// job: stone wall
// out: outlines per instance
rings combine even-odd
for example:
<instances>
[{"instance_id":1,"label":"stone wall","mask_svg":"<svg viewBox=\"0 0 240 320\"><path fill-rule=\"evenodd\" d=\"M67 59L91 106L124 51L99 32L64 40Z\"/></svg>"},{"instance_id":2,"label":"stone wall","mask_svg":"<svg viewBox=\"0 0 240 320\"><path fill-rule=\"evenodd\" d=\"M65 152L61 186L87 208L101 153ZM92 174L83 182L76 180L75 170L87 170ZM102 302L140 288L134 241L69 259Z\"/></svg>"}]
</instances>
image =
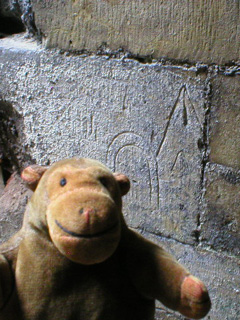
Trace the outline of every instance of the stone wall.
<instances>
[{"instance_id":1,"label":"stone wall","mask_svg":"<svg viewBox=\"0 0 240 320\"><path fill-rule=\"evenodd\" d=\"M156 1L116 1L42 1L19 1L18 9L13 10L15 17L20 17L27 34L4 36L0 40L0 145L2 177L0 181L0 193L2 204L0 223L0 235L3 242L20 226L26 202L30 194L19 181L19 171L29 163L50 164L57 160L75 155L94 158L103 162L114 171L122 171L129 176L132 184L131 191L124 199L124 213L129 225L164 247L173 254L195 274L205 281L209 289L213 305L207 319L216 320L235 320L240 318L240 212L239 205L240 175L240 148L239 131L240 117L239 12L238 1ZM182 319L184 318L158 305L156 319ZM6 8L12 1L0 1L0 16L6 16ZM41 37L42 45L28 36ZM4 185L14 171L13 176L4 189Z\"/></svg>"}]
</instances>

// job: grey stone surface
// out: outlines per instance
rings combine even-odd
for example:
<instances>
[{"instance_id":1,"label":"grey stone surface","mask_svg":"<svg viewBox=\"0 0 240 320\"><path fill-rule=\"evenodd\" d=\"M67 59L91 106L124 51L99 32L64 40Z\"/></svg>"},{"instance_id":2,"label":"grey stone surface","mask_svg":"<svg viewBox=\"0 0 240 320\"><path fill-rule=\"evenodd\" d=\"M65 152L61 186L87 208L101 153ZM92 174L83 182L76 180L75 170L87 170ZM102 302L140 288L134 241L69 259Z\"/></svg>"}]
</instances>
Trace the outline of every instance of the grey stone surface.
<instances>
[{"instance_id":1,"label":"grey stone surface","mask_svg":"<svg viewBox=\"0 0 240 320\"><path fill-rule=\"evenodd\" d=\"M184 318L184 317L180 315L175 313L168 310L163 309L158 307L159 308L156 308L155 316L155 320L183 320Z\"/></svg>"},{"instance_id":2,"label":"grey stone surface","mask_svg":"<svg viewBox=\"0 0 240 320\"><path fill-rule=\"evenodd\" d=\"M33 41L20 36L0 39L0 109L6 113L8 121L12 114L18 121L18 137L15 143L19 145L15 150L13 142L5 143L7 152L18 150L22 157L14 159L19 168L30 162L48 164L60 159L77 155L95 158L103 162L115 171L122 171L129 175L132 185L131 191L124 199L124 212L128 223L149 238L162 245L169 251L194 274L202 279L210 290L213 306L207 320L235 320L240 318L240 286L239 235L240 231L239 196L239 185L240 179L238 150L239 142L239 76L229 77L215 73L211 79L206 71L200 74L197 67L164 66L159 63L144 64L129 59L112 59L106 56L60 54L57 50L51 51L45 50ZM5 204L0 211L0 239L5 240L21 226L21 218L29 195L16 173L3 192L0 201ZM185 319L157 304L156 319L167 320ZM212 97L209 101L210 82L212 86ZM206 148L209 148L209 160L205 155ZM5 159L0 166L6 169ZM208 120L210 120L210 137L209 135ZM11 125L6 130L11 132Z\"/></svg>"},{"instance_id":3,"label":"grey stone surface","mask_svg":"<svg viewBox=\"0 0 240 320\"><path fill-rule=\"evenodd\" d=\"M95 0L70 0L62 1L32 0L33 10L35 14L35 21L38 29L42 33L44 41L48 47L56 47L68 50L89 50L95 52L104 44L112 50L123 48L137 55L150 55L156 58L163 56L176 59L187 59L191 61L201 61L209 63L225 63L233 60L238 61L240 57L239 1L219 0L215 1L209 0L174 0L170 1L156 0L105 0L101 1Z\"/></svg>"},{"instance_id":4,"label":"grey stone surface","mask_svg":"<svg viewBox=\"0 0 240 320\"><path fill-rule=\"evenodd\" d=\"M31 191L27 189L21 180L20 176L16 173L14 173L9 180L1 195L1 189L0 192L0 201L1 205L0 216L0 244L10 238L11 235L17 232L22 223L23 214L25 210L27 202L30 197L32 193Z\"/></svg>"},{"instance_id":5,"label":"grey stone surface","mask_svg":"<svg viewBox=\"0 0 240 320\"><path fill-rule=\"evenodd\" d=\"M239 170L240 168L240 129L239 131L240 123L240 76L236 75L232 77L228 77L220 75L213 79L212 84L213 93L212 100L211 117L210 154L210 161L216 163Z\"/></svg>"},{"instance_id":6,"label":"grey stone surface","mask_svg":"<svg viewBox=\"0 0 240 320\"><path fill-rule=\"evenodd\" d=\"M23 126L23 120L19 113L12 107L13 106L0 98L0 159L3 170L3 176L6 181L14 171L20 172L27 164L32 162L31 158L23 144L24 139L22 130Z\"/></svg>"},{"instance_id":7,"label":"grey stone surface","mask_svg":"<svg viewBox=\"0 0 240 320\"><path fill-rule=\"evenodd\" d=\"M144 233L143 235L156 243L160 245L175 256L179 262L184 264L193 274L201 278L207 284L212 301L212 308L210 312L206 317L206 319L213 320L235 320L240 318L240 263L239 259L233 257L226 254L219 253L199 247L194 247L187 245L183 245L171 240L162 239L151 234ZM162 311L157 311L156 315L156 319L169 319L173 320L186 319L183 317L172 314L167 311L165 315Z\"/></svg>"},{"instance_id":8,"label":"grey stone surface","mask_svg":"<svg viewBox=\"0 0 240 320\"><path fill-rule=\"evenodd\" d=\"M44 164L75 155L95 158L105 163L114 171L122 171L129 175L132 182L132 188L125 200L125 211L127 219L132 226L143 228L153 232L175 237L183 242L194 243L195 238L192 233L197 227L198 215L201 211L201 184L202 150L199 150L199 142L203 137L205 76L196 76L196 72L182 68L166 67L157 64L143 65L135 61L112 59L106 57L68 56L46 51L16 50L5 49L3 39L0 43L0 89L4 98L22 115L24 122L25 147L37 163Z\"/></svg>"},{"instance_id":9,"label":"grey stone surface","mask_svg":"<svg viewBox=\"0 0 240 320\"><path fill-rule=\"evenodd\" d=\"M205 196L206 202L206 208L205 213L201 215L201 241L205 242L213 248L218 250L222 250L240 257L240 199L239 195L240 191L240 172L226 167L214 164L209 164L206 170L206 192Z\"/></svg>"},{"instance_id":10,"label":"grey stone surface","mask_svg":"<svg viewBox=\"0 0 240 320\"><path fill-rule=\"evenodd\" d=\"M209 152L210 163L206 169L206 210L205 214L201 216L201 231L202 240L205 241L214 248L223 250L239 256L240 254L240 219L239 202L240 180L240 105L240 79L239 75L229 77L224 75L216 74L212 80L212 91L210 121Z\"/></svg>"}]
</instances>

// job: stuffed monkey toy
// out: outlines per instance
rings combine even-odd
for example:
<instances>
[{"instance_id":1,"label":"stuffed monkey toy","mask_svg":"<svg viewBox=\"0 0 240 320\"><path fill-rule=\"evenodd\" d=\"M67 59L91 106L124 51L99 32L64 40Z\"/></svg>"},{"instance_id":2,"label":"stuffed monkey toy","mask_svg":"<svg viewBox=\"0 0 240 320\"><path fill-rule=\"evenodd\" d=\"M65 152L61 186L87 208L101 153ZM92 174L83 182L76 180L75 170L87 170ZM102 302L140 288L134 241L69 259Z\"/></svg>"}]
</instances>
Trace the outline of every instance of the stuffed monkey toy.
<instances>
[{"instance_id":1,"label":"stuffed monkey toy","mask_svg":"<svg viewBox=\"0 0 240 320\"><path fill-rule=\"evenodd\" d=\"M130 185L128 178L122 174L114 174L102 164L93 160L81 158L74 158L57 162L49 168L35 165L27 167L22 174L22 178L34 192L25 212L22 229L7 242L0 246L0 320L154 320L155 300L161 301L167 307L178 311L186 317L197 319L204 317L210 309L210 301L207 290L202 282L191 274L160 247L149 241L127 227L122 214L122 196L128 192Z\"/></svg>"}]
</instances>

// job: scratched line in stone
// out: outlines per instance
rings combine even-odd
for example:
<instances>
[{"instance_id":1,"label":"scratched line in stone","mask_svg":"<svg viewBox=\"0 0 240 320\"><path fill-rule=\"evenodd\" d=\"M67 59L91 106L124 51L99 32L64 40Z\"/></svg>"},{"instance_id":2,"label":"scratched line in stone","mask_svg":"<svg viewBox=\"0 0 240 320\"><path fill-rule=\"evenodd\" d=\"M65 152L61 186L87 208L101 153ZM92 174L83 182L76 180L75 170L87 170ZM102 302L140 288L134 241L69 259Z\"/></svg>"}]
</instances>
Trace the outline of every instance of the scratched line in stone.
<instances>
[{"instance_id":1,"label":"scratched line in stone","mask_svg":"<svg viewBox=\"0 0 240 320\"><path fill-rule=\"evenodd\" d=\"M166 138L169 126L170 126L171 120L175 111L176 107L177 108L180 97L184 88L185 87L182 87L179 92L179 94L175 103L174 104L173 108L172 108L168 117L168 119L163 135L162 139L156 153L156 157L157 155L158 157L161 152L161 150Z\"/></svg>"},{"instance_id":2,"label":"scratched line in stone","mask_svg":"<svg viewBox=\"0 0 240 320\"><path fill-rule=\"evenodd\" d=\"M121 152L127 148L136 148L139 150L139 154L143 158L149 169L149 189L150 187L149 196L151 204L158 204L159 187L157 170L157 166L156 159L152 153L150 147L146 151L147 141L142 137L132 132L124 132L115 136L110 144L109 143L107 154L107 161L110 167L115 171L117 164L117 158ZM137 165L138 159L135 159L135 165ZM131 160L127 159L128 163Z\"/></svg>"},{"instance_id":3,"label":"scratched line in stone","mask_svg":"<svg viewBox=\"0 0 240 320\"><path fill-rule=\"evenodd\" d=\"M149 171L149 178L146 177L147 173L147 169L143 178L149 179L148 187L149 197L152 207L159 208L159 200L161 185L160 181L169 181L170 175L171 172L171 180L178 178L173 176L173 171L181 156L188 150L188 146L179 144L178 150L174 149L171 150L171 143L179 134L184 142L185 140L185 128L189 125L198 125L202 128L198 114L190 98L186 85L182 85L179 91L178 96L170 111L166 125L156 153L152 148L153 143L156 138L152 136L148 138L135 133L136 132L124 131L117 134L112 140L108 146L107 151L107 162L114 171L119 164L120 154L125 152L128 156L125 161L126 168L132 160L130 151L126 151L126 149L138 149L134 155L139 154L138 158L143 158ZM165 152L168 152L168 162L161 161L161 159L166 160ZM177 121L179 123L178 130L175 127ZM127 95L126 93L123 100L126 101ZM138 159L135 160L136 167ZM135 167L136 171L141 169ZM178 179L181 179L181 173L180 175Z\"/></svg>"}]
</instances>

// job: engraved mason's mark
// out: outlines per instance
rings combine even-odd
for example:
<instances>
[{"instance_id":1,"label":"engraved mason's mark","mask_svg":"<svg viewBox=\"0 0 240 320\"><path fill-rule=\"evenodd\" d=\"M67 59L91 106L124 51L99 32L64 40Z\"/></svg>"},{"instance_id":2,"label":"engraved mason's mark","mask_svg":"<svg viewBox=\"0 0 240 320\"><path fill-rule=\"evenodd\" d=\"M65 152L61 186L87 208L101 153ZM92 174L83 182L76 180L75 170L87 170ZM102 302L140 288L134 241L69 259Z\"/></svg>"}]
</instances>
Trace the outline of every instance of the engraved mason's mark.
<instances>
[{"instance_id":1,"label":"engraved mason's mark","mask_svg":"<svg viewBox=\"0 0 240 320\"><path fill-rule=\"evenodd\" d=\"M157 157L160 154L164 143L167 136L168 130L171 123L172 118L177 107L179 103L179 100L184 89L184 85L180 90L177 98L169 114L167 121L167 123L164 130L163 135L163 136L160 143L156 153Z\"/></svg>"},{"instance_id":2,"label":"engraved mason's mark","mask_svg":"<svg viewBox=\"0 0 240 320\"><path fill-rule=\"evenodd\" d=\"M195 160L192 159L193 149L198 148L198 142L199 138L202 134L202 127L200 123L199 117L191 100L187 89L185 85L180 88L178 96L170 112L159 147L157 151L157 160L159 164L159 181L173 181L177 184L183 179L183 173L189 172L192 165ZM177 170L174 169L178 166ZM159 188L161 188L160 184Z\"/></svg>"},{"instance_id":3,"label":"engraved mason's mark","mask_svg":"<svg viewBox=\"0 0 240 320\"><path fill-rule=\"evenodd\" d=\"M200 120L193 103L192 102L189 95L185 85L184 85L180 88L178 96L169 114L162 138L156 153L157 157L159 156L162 150L162 148L168 135L169 128L173 130L174 131L172 132L177 131L178 126L180 127L182 132L186 131L185 130L184 127L186 127L189 123L190 120L191 124L194 122L198 124L201 129L202 129L201 121ZM173 128L174 129L170 128L178 121L178 125Z\"/></svg>"},{"instance_id":4,"label":"engraved mason's mark","mask_svg":"<svg viewBox=\"0 0 240 320\"><path fill-rule=\"evenodd\" d=\"M123 97L122 109L124 112L127 108L126 101L127 101L128 87L126 87L125 90Z\"/></svg>"},{"instance_id":5,"label":"engraved mason's mark","mask_svg":"<svg viewBox=\"0 0 240 320\"><path fill-rule=\"evenodd\" d=\"M178 186L183 177L186 167L193 168L195 159L192 159L192 150L199 139L199 135L196 136L196 125L199 129L199 134L202 135L202 127L196 110L188 92L186 85L183 85L179 90L177 98L170 110L161 138L154 127L149 134L139 135L132 131L124 131L115 135L109 144L107 152L107 163L114 171L119 170L123 170L131 175L130 178L135 181L132 191L131 199L141 199L141 195L144 194L144 199L145 203L149 203L153 209L159 208L160 197L166 193L162 188L168 188L169 190ZM160 141L158 148L154 150L154 144L155 146L158 138ZM187 170L191 175L191 168ZM125 102L126 96L123 97Z\"/></svg>"},{"instance_id":6,"label":"engraved mason's mark","mask_svg":"<svg viewBox=\"0 0 240 320\"><path fill-rule=\"evenodd\" d=\"M123 112L128 111L130 114L131 110L131 106L132 105L128 104L128 100L129 88L133 85L130 82L130 77L131 79L132 72L129 72L129 73L126 80L125 79L126 83L124 85L124 89L122 105L122 110Z\"/></svg>"},{"instance_id":7,"label":"engraved mason's mark","mask_svg":"<svg viewBox=\"0 0 240 320\"><path fill-rule=\"evenodd\" d=\"M177 154L174 161L172 166L171 167L170 171L173 171L174 168L180 155L182 154L183 150L180 150Z\"/></svg>"},{"instance_id":8,"label":"engraved mason's mark","mask_svg":"<svg viewBox=\"0 0 240 320\"><path fill-rule=\"evenodd\" d=\"M133 193L135 189L134 198L141 198L141 194L145 193L145 199L148 199L149 204L156 205L158 202L158 197L159 193L158 186L159 186L158 179L157 166L156 159L152 153L150 147L145 139L141 136L129 131L126 131L116 135L111 142L108 147L107 158L107 162L110 167L115 171L120 170L119 166L128 173L127 171L131 170L131 174L136 181L135 186L132 190Z\"/></svg>"},{"instance_id":9,"label":"engraved mason's mark","mask_svg":"<svg viewBox=\"0 0 240 320\"><path fill-rule=\"evenodd\" d=\"M183 94L182 101L182 106L183 106L182 110L183 114L182 115L183 121L183 125L186 126L187 126L188 122L188 116L186 106L186 100L185 102L186 97L185 96L186 92L186 88L184 87L183 86L182 93Z\"/></svg>"},{"instance_id":10,"label":"engraved mason's mark","mask_svg":"<svg viewBox=\"0 0 240 320\"><path fill-rule=\"evenodd\" d=\"M85 114L87 113L83 112L80 112L80 117L79 117L81 132L81 139L87 140L90 139L96 140L96 132L97 130L94 122L94 118L93 114L89 113L86 116Z\"/></svg>"}]
</instances>

